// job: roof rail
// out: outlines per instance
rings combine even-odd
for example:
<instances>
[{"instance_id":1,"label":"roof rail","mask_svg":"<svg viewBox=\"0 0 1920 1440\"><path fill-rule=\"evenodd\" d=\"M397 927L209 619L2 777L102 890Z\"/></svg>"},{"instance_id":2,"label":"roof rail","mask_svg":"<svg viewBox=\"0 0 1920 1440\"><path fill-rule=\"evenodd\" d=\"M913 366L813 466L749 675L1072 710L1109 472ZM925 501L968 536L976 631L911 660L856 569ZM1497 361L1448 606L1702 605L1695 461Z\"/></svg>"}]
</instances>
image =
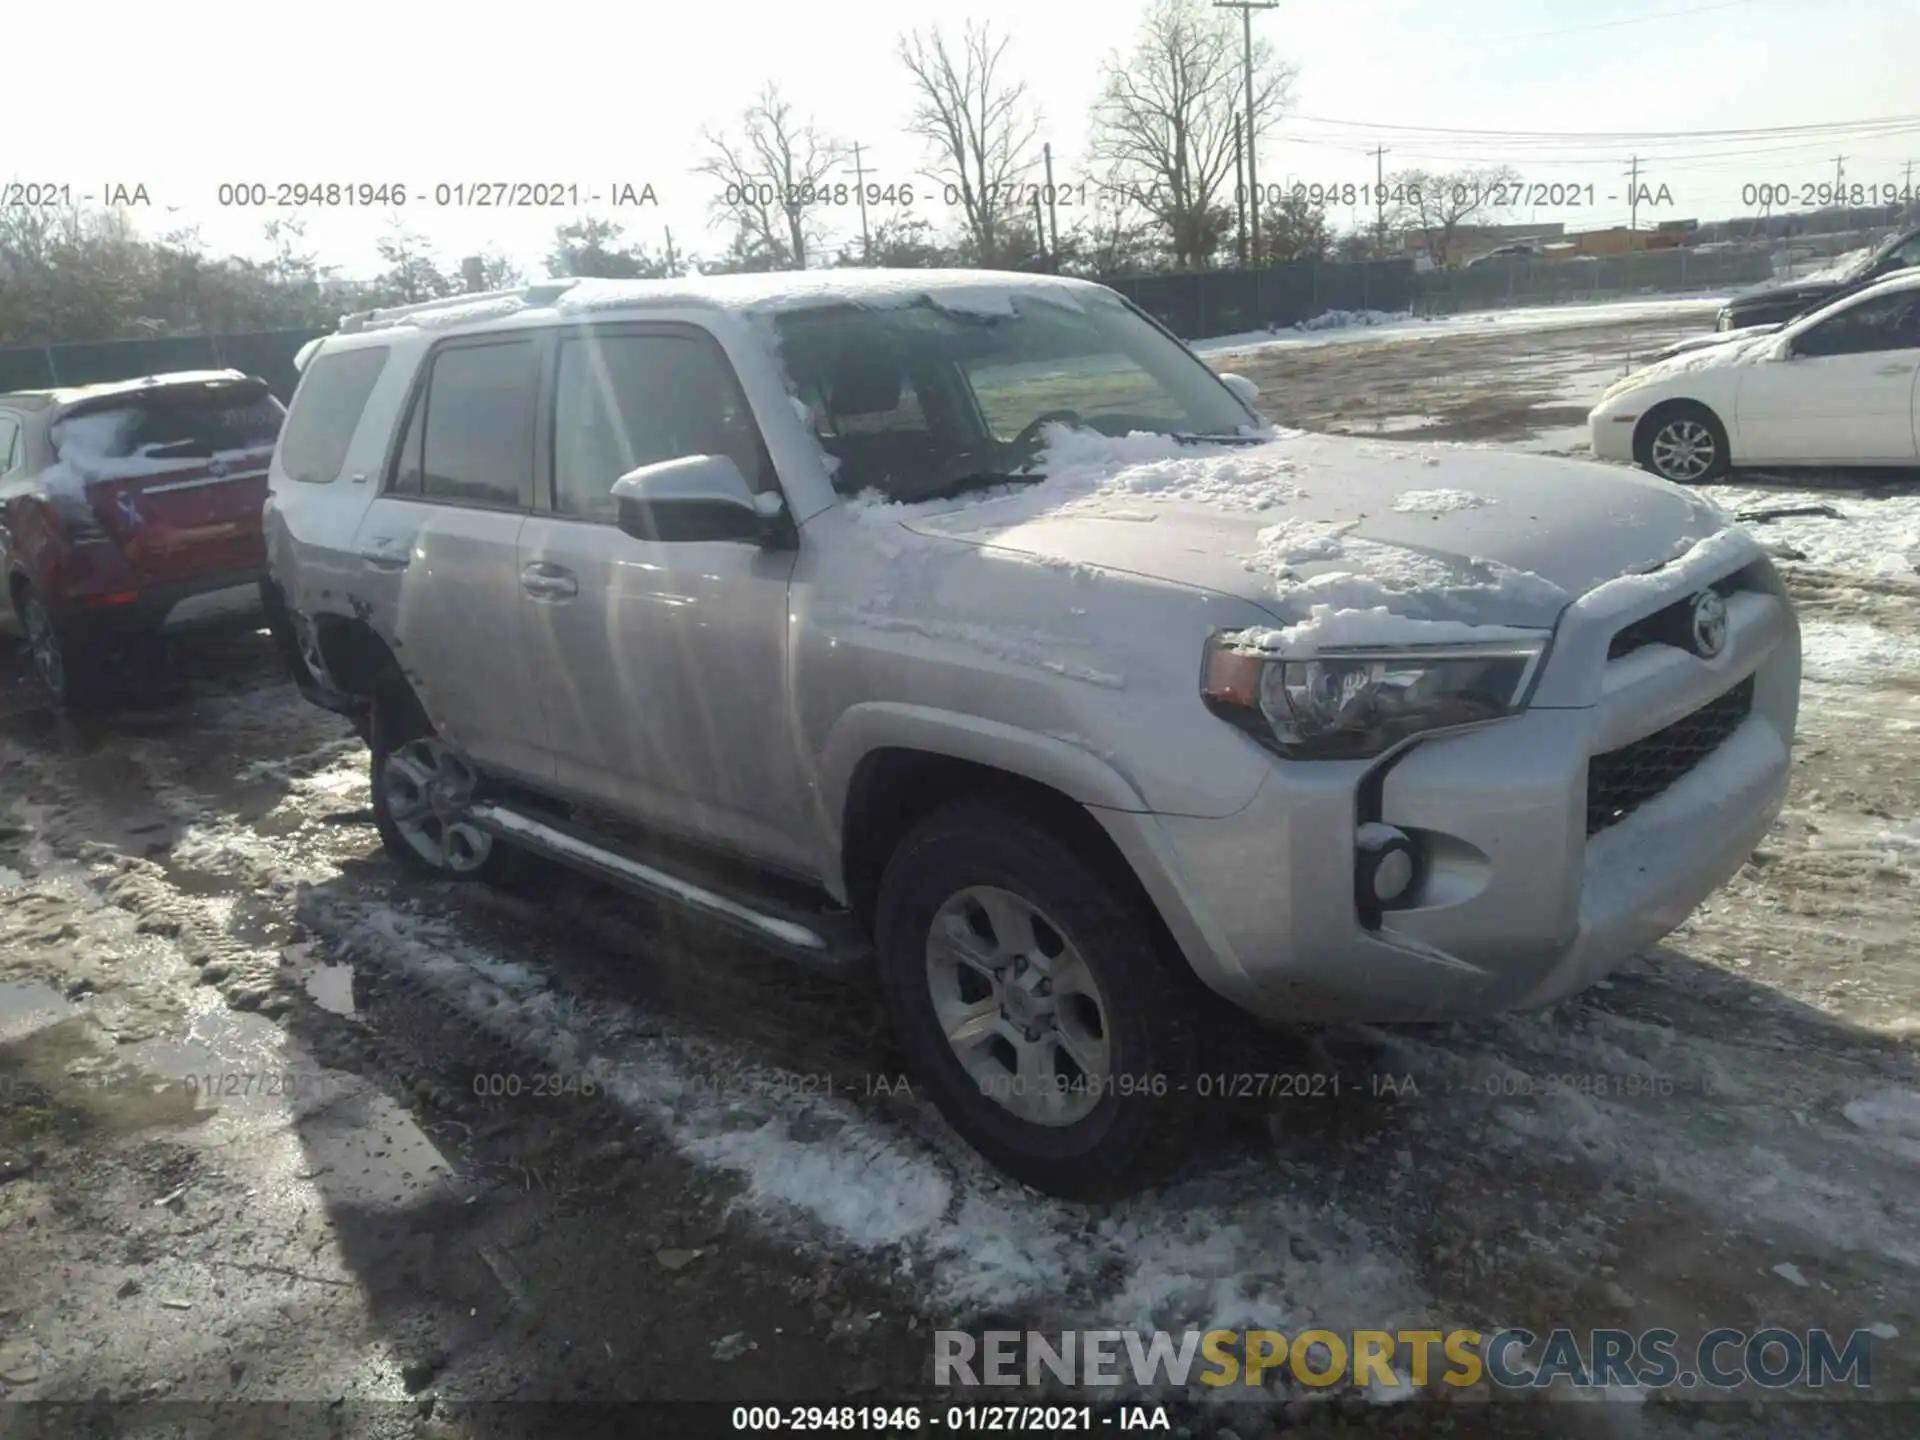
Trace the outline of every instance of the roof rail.
<instances>
[{"instance_id":1,"label":"roof rail","mask_svg":"<svg viewBox=\"0 0 1920 1440\"><path fill-rule=\"evenodd\" d=\"M548 306L578 282L574 278L542 281L513 289L484 292L465 292L442 298L405 305L373 309L341 316L336 333L350 334L402 323L423 314L453 310L490 301L515 298L530 307Z\"/></svg>"}]
</instances>

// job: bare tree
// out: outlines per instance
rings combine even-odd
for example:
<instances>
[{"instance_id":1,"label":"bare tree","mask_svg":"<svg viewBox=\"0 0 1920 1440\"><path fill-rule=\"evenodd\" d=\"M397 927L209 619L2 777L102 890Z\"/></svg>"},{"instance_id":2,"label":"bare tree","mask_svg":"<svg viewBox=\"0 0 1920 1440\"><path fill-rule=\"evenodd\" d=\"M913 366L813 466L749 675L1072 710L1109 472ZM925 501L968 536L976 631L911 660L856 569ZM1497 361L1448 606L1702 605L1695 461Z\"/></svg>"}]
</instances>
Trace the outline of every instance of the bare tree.
<instances>
[{"instance_id":1,"label":"bare tree","mask_svg":"<svg viewBox=\"0 0 1920 1440\"><path fill-rule=\"evenodd\" d=\"M924 36L917 30L900 38L898 52L910 75L917 101L905 128L925 142L933 157L928 177L957 195L974 252L983 266L999 264L1008 221L1023 221L1021 181L1033 169L1040 118L1024 83L1007 77L1004 63L1009 37L994 38L988 25L969 22L956 46L937 29Z\"/></svg>"},{"instance_id":2,"label":"bare tree","mask_svg":"<svg viewBox=\"0 0 1920 1440\"><path fill-rule=\"evenodd\" d=\"M738 129L729 134L709 128L702 133L710 154L695 170L715 181L718 188L710 204L711 211L734 229L736 238L730 250L742 268L805 269L811 247L821 239L822 191L828 189L851 155L848 146L798 117L771 82L745 112Z\"/></svg>"},{"instance_id":3,"label":"bare tree","mask_svg":"<svg viewBox=\"0 0 1920 1440\"><path fill-rule=\"evenodd\" d=\"M1104 63L1101 91L1095 107L1095 157L1115 164L1138 190L1138 198L1166 229L1177 268L1207 267L1224 242L1232 219L1235 118L1243 101L1242 40L1238 24L1204 0L1153 0L1131 56L1110 55ZM1271 126L1288 102L1295 70L1279 61L1264 41L1254 45L1256 132Z\"/></svg>"},{"instance_id":4,"label":"bare tree","mask_svg":"<svg viewBox=\"0 0 1920 1440\"><path fill-rule=\"evenodd\" d=\"M1435 266L1449 263L1456 237L1462 228L1486 222L1509 206L1504 196L1517 190L1520 176L1513 168L1499 165L1436 173L1418 169L1401 171L1389 178L1389 189L1397 197L1388 221L1394 228L1414 234Z\"/></svg>"}]
</instances>

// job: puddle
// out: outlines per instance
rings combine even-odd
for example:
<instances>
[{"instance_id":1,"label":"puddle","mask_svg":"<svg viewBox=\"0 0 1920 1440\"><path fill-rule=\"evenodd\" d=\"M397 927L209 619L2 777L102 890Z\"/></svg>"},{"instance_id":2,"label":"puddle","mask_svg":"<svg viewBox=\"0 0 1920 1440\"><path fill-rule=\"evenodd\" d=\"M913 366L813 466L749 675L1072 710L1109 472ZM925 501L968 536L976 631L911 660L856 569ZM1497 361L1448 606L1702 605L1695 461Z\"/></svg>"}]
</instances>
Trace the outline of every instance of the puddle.
<instances>
[{"instance_id":1,"label":"puddle","mask_svg":"<svg viewBox=\"0 0 1920 1440\"><path fill-rule=\"evenodd\" d=\"M78 1015L78 1008L49 986L33 981L0 981L0 1044Z\"/></svg>"},{"instance_id":2,"label":"puddle","mask_svg":"<svg viewBox=\"0 0 1920 1440\"><path fill-rule=\"evenodd\" d=\"M305 977L304 988L319 1006L335 1014L351 1015L356 1012L353 990L354 969L348 964L331 965L319 964Z\"/></svg>"}]
</instances>

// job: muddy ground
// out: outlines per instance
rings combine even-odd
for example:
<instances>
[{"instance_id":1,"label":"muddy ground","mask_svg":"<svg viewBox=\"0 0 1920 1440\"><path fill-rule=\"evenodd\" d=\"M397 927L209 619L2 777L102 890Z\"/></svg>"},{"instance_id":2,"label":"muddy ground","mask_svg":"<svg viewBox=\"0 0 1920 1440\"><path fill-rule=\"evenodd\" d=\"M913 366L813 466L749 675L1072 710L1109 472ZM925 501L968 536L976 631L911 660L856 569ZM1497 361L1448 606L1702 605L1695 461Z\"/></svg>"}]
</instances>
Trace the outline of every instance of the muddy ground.
<instances>
[{"instance_id":1,"label":"muddy ground","mask_svg":"<svg viewBox=\"0 0 1920 1440\"><path fill-rule=\"evenodd\" d=\"M173 679L127 709L83 720L49 712L0 640L0 1401L262 1402L217 1414L265 1433L569 1434L556 1412L471 1402L682 1399L861 1401L929 1398L930 1332L941 1325L1496 1327L1880 1327L1870 1399L1631 1395L1593 1404L1329 1397L1282 1385L1257 1409L1230 1412L1232 1432L1734 1435L1920 1434L1920 954L1920 659L1920 583L1801 565L1791 578L1811 622L1868 628L1896 658L1875 670L1834 667L1808 686L1793 794L1777 832L1735 881L1664 945L1601 987L1544 1013L1469 1025L1278 1032L1252 1058L1269 1072L1334 1077L1316 1100L1248 1108L1163 1190L1101 1209L1061 1205L1012 1187L977 1162L908 1088L870 992L810 975L583 881L538 869L505 892L416 882L381 859L365 802L366 753L339 719L304 705L281 678L263 635L238 634L183 647ZM1649 335L1645 327L1430 339L1218 358L1261 382L1274 418L1318 427L1555 447L1551 435ZM0 1424L55 1433L77 1413L0 1409ZM138 1433L128 1412L100 1413L98 1433Z\"/></svg>"}]
</instances>

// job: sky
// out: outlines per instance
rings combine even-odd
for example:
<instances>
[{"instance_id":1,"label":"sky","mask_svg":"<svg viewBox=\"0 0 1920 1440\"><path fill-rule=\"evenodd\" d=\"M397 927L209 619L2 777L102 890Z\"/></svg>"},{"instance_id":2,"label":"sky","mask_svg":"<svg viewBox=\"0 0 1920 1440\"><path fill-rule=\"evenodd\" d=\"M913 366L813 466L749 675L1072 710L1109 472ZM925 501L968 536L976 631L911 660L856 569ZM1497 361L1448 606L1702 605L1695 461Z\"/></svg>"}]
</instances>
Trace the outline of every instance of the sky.
<instances>
[{"instance_id":1,"label":"sky","mask_svg":"<svg viewBox=\"0 0 1920 1440\"><path fill-rule=\"evenodd\" d=\"M13 54L67 57L9 68L10 115L43 117L47 130L0 164L0 180L69 186L75 200L142 185L151 204L133 215L144 232L196 225L208 250L266 257L265 222L303 216L307 248L348 279L374 275L392 207L282 210L222 202L221 185L405 185L401 217L446 260L496 247L537 277L555 226L578 212L435 204L437 187L525 181L572 188L657 251L669 227L680 252L718 252L726 237L709 226L712 182L696 175L702 126L728 126L768 80L826 131L861 144L874 183L916 182L916 213L944 225L953 217L928 199L923 149L901 130L913 98L895 49L901 32L982 21L1009 37L1008 72L1026 81L1054 154L1057 185L1079 184L1103 57L1130 48L1141 0L814 0L608 6L553 25L524 10L418 0L336 0L302 13L213 0L163 9L112 1L88 10L80 47L73 12L39 5L9 18ZM1640 210L1639 222L1752 213L1756 184L1785 186L1796 209L1801 185L1843 180L1900 186L1920 149L1920 116L1903 125L1852 125L1920 111L1914 76L1920 0L1286 0L1254 16L1255 31L1298 71L1289 108L1260 146L1262 184L1370 182L1375 145L1386 145L1385 171L1505 164L1584 203L1523 209L1501 218L1582 228L1625 222L1629 158L1638 152L1643 183L1671 199ZM1330 217L1340 229L1371 222L1371 211L1335 206ZM615 208L608 201L622 184L658 203ZM1747 132L1845 123L1849 128L1808 136ZM829 222L839 239L858 235L857 210Z\"/></svg>"}]
</instances>

